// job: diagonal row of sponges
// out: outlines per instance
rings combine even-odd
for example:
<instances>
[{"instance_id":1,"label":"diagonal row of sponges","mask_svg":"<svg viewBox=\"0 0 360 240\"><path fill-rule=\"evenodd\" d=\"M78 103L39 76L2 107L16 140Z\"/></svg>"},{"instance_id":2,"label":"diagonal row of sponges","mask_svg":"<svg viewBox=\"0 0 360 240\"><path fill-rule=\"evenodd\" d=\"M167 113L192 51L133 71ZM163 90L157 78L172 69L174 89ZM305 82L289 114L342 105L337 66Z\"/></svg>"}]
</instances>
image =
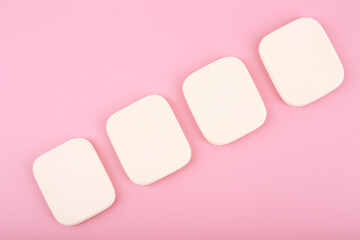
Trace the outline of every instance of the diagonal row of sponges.
<instances>
[{"instance_id":1,"label":"diagonal row of sponges","mask_svg":"<svg viewBox=\"0 0 360 240\"><path fill-rule=\"evenodd\" d=\"M162 96L151 95L143 98L114 114L109 118L106 128L108 135L128 177L136 184L143 185L152 183L180 169L189 162L191 155L191 148L169 104ZM260 43L259 51L262 60L278 92L285 102L293 106L303 106L316 100L338 87L343 80L344 72L340 61L329 39L320 24L311 18L300 18L267 35ZM217 145L225 145L253 131L262 125L266 117L266 108L245 66L239 59L232 57L225 57L207 65L189 76L185 81L183 87L184 96L197 123L205 138L211 143ZM42 193L55 218L63 225L75 225L99 213L112 205L115 199L115 192L111 182L96 152L89 141L77 137L40 156L35 162L33 168L34 175Z\"/></svg>"}]
</instances>

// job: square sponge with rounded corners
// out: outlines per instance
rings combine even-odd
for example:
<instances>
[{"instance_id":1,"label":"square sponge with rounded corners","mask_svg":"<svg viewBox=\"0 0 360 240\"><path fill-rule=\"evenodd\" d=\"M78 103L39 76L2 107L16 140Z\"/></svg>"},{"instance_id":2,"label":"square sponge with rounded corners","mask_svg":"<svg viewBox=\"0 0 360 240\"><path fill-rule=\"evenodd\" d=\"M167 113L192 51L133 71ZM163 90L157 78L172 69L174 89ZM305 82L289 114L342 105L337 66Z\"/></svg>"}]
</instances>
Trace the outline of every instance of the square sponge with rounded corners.
<instances>
[{"instance_id":1,"label":"square sponge with rounded corners","mask_svg":"<svg viewBox=\"0 0 360 240\"><path fill-rule=\"evenodd\" d=\"M115 150L126 173L132 182L139 185L146 185L154 182L176 171L184 166L189 162L191 155L191 149L187 140L168 102L162 97L158 95L151 95L141 99L119 111L114 114L109 118L106 126L108 135Z\"/></svg>"},{"instance_id":2,"label":"square sponge with rounded corners","mask_svg":"<svg viewBox=\"0 0 360 240\"><path fill-rule=\"evenodd\" d=\"M259 93L248 71L242 61L234 57L225 57L211 63L191 74L183 83L183 92L190 109L202 133L208 142L217 145L224 145L234 141L260 127L266 119L266 109Z\"/></svg>"},{"instance_id":3,"label":"square sponge with rounded corners","mask_svg":"<svg viewBox=\"0 0 360 240\"><path fill-rule=\"evenodd\" d=\"M81 138L76 138L68 141L53 149L37 158L33 165L33 173L40 189L51 211L58 222L64 225L75 225L103 211L112 205L115 199L115 192L111 182L95 150L92 145L88 140Z\"/></svg>"},{"instance_id":4,"label":"square sponge with rounded corners","mask_svg":"<svg viewBox=\"0 0 360 240\"><path fill-rule=\"evenodd\" d=\"M295 106L304 106L322 97L335 89L342 83L344 76L344 72L343 67L327 35L321 25L315 20L311 18L299 18L278 29L264 37L261 42L259 48L259 53L272 81L281 97L288 105Z\"/></svg>"}]
</instances>

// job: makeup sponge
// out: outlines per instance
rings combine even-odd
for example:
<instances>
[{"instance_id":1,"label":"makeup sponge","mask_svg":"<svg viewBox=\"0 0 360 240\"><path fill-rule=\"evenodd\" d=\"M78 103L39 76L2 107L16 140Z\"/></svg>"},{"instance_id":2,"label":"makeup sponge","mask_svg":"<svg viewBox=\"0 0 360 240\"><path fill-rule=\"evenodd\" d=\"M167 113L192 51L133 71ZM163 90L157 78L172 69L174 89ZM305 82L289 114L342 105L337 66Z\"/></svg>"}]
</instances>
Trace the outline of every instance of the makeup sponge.
<instances>
[{"instance_id":1,"label":"makeup sponge","mask_svg":"<svg viewBox=\"0 0 360 240\"><path fill-rule=\"evenodd\" d=\"M85 139L77 138L68 141L44 154L35 160L33 167L33 173L41 191L51 211L58 222L64 225L75 225L101 212L111 206L115 199L115 194L113 186L98 156L90 142Z\"/></svg>"},{"instance_id":2,"label":"makeup sponge","mask_svg":"<svg viewBox=\"0 0 360 240\"><path fill-rule=\"evenodd\" d=\"M344 76L344 71L341 63L327 35L319 23L313 19L309 18L300 18L278 29L264 37L260 43L259 50L261 58L269 74L272 81L283 100L288 104L292 106L302 106L310 103L318 99L327 94L336 88L342 83Z\"/></svg>"},{"instance_id":3,"label":"makeup sponge","mask_svg":"<svg viewBox=\"0 0 360 240\"><path fill-rule=\"evenodd\" d=\"M238 59L234 57L226 57L213 62L193 73L184 81L183 88L184 95L192 113L203 135L211 143L217 145L222 145L227 144L251 132L261 126L265 120L266 116L266 110L262 100L244 64Z\"/></svg>"},{"instance_id":4,"label":"makeup sponge","mask_svg":"<svg viewBox=\"0 0 360 240\"><path fill-rule=\"evenodd\" d=\"M136 184L145 185L152 183L176 171L184 166L189 162L191 154L191 150L186 138L169 104L163 97L156 95L150 95L139 100L114 114L108 119L107 126L107 133L124 169L130 180Z\"/></svg>"}]
</instances>

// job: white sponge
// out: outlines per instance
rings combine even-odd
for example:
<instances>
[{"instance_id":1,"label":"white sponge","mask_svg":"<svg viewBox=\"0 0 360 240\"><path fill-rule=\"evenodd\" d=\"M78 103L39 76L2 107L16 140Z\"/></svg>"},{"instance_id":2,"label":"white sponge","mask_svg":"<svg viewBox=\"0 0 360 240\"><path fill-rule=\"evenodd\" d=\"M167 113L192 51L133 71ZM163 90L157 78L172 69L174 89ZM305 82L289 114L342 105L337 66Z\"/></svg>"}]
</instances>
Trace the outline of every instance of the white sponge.
<instances>
[{"instance_id":1,"label":"white sponge","mask_svg":"<svg viewBox=\"0 0 360 240\"><path fill-rule=\"evenodd\" d=\"M183 90L185 98L196 121L205 138L211 143L217 145L222 145L227 144L249 133L262 125L266 117L266 110L262 100L244 64L238 59L234 57L225 57L210 64L191 74L185 81L183 85Z\"/></svg>"},{"instance_id":2,"label":"white sponge","mask_svg":"<svg viewBox=\"0 0 360 240\"><path fill-rule=\"evenodd\" d=\"M77 138L68 141L37 158L33 166L33 173L43 195L48 205L58 222L64 225L75 225L101 212L111 206L115 199L115 192L110 180L99 158L90 142L85 139Z\"/></svg>"},{"instance_id":3,"label":"white sponge","mask_svg":"<svg viewBox=\"0 0 360 240\"><path fill-rule=\"evenodd\" d=\"M280 28L263 38L259 47L260 56L277 90L284 101L291 106L302 106L312 102L327 94L336 88L342 83L344 76L344 71L341 63L330 41L325 32L319 23L313 19L309 18L300 18Z\"/></svg>"},{"instance_id":4,"label":"white sponge","mask_svg":"<svg viewBox=\"0 0 360 240\"><path fill-rule=\"evenodd\" d=\"M190 161L191 150L186 138L171 108L167 102L163 97L156 95L151 95L141 99L116 113L111 116L107 123L107 132L114 148L129 178L135 183L140 185L144 185L152 183L170 174L186 165Z\"/></svg>"}]
</instances>

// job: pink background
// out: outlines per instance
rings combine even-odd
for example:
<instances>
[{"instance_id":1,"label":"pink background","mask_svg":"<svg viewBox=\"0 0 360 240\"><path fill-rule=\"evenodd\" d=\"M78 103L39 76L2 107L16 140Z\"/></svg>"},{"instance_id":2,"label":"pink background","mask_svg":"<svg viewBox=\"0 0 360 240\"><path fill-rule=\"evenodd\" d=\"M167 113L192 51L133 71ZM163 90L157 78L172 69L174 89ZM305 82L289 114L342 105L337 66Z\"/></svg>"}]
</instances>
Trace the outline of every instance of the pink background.
<instances>
[{"instance_id":1,"label":"pink background","mask_svg":"<svg viewBox=\"0 0 360 240\"><path fill-rule=\"evenodd\" d=\"M0 188L0 239L328 239L360 239L360 148L359 144L360 124L360 66L359 1L287 1L156 1L26 1L0 0L0 7ZM185 168L154 184L147 186L138 186L130 182L114 152L105 131L106 120L111 114L144 96L153 93L163 95L173 108L193 150L192 160ZM346 79L338 89L316 102L301 108L290 107L281 100L264 69L258 53L258 45L262 37L290 21L303 16L313 17L319 21L327 32L344 66ZM268 112L266 123L254 132L227 146L217 147L206 142L193 119L182 93L182 83L189 74L214 60L229 55L239 57L247 66L264 101ZM65 227L56 222L46 204L32 174L32 163L38 156L73 137L86 137L93 143L115 187L117 198L113 206L97 216L77 226Z\"/></svg>"}]
</instances>

